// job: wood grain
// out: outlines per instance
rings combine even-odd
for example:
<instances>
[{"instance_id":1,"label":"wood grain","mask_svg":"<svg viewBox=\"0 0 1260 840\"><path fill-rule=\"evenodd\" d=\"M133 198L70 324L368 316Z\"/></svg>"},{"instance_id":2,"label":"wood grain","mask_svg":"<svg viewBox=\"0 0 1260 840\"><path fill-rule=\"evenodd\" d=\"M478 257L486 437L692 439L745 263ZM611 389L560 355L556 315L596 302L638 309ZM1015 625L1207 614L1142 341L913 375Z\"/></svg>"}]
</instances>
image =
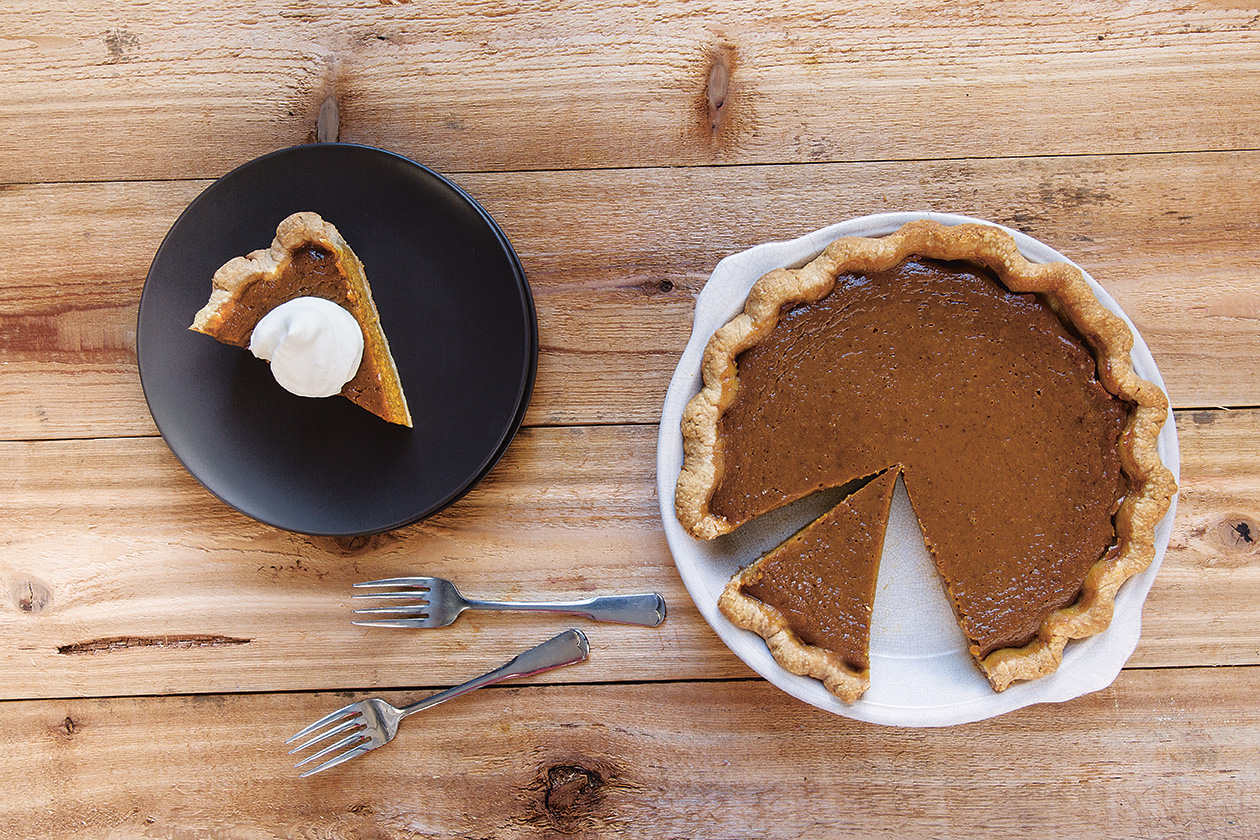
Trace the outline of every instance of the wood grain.
<instances>
[{"instance_id":1,"label":"wood grain","mask_svg":"<svg viewBox=\"0 0 1260 840\"><path fill-rule=\"evenodd\" d=\"M473 651L491 662L556 632L555 617L469 613L451 628L421 633L373 630L350 625L348 591L354 581L425 572L453 577L472 594L583 596L594 591L662 591L669 601L670 619L658 630L581 623L596 644L616 639L597 664L561 678L591 680L717 678L749 674L707 627L681 584L662 533L655 484L656 429L650 425L527 429L484 483L450 509L420 524L381 536L350 541L301 537L257 524L214 499L188 476L157 438L0 444L0 460L9 465L0 514L11 528L0 564L0 698L405 686L421 671L431 680L454 682ZM1250 446L1260 425L1260 410L1198 412L1182 416L1182 505L1171 546L1146 608L1142 642L1131 664L1142 667L1260 664L1251 614L1260 595L1253 530L1260 521L1260 464ZM76 475L74 493L64 487L68 474Z\"/></svg>"},{"instance_id":2,"label":"wood grain","mask_svg":"<svg viewBox=\"0 0 1260 840\"><path fill-rule=\"evenodd\" d=\"M224 0L198 5L193 26L185 9L131 0L94 11L70 0L42 3L20 0L0 9L0 67L6 80L0 147L4 183L212 177L263 152L313 138L320 106L331 95L338 101L341 139L396 149L448 171L467 171L1069 155L1107 150L1134 153L1241 149L1254 147L1253 95L1260 73L1255 2L1094 2L1082 17L1026 1L1003 4L1001 13L939 0L903 4L819 2L800 13L733 0L693 5L600 0L561 11L538 0L503 9L487 2L371 3L323 0L267 9ZM73 138L74 156L59 153L47 138Z\"/></svg>"},{"instance_id":3,"label":"wood grain","mask_svg":"<svg viewBox=\"0 0 1260 840\"><path fill-rule=\"evenodd\" d=\"M716 639L685 596L661 532L654 480L655 432L651 427L581 427L526 431L486 481L452 508L418 525L376 537L352 540L301 537L259 524L219 503L186 474L158 438L0 444L0 458L8 467L8 489L0 498L0 516L12 527L0 565L1 697L270 690L409 684L417 678L453 682L473 658L490 666L574 623L588 630L593 644L611 647L600 666L583 671L584 679L660 679L683 671L695 676L725 676L746 671ZM471 613L450 628L419 632L386 631L350 625L351 583L423 572L452 577L472 596L580 598L598 592L662 591L669 601L669 619L660 630L599 624L536 614ZM64 476L75 472L77 491L67 496Z\"/></svg>"},{"instance_id":4,"label":"wood grain","mask_svg":"<svg viewBox=\"0 0 1260 840\"><path fill-rule=\"evenodd\" d=\"M1250 197L1260 192L1260 152L1189 155L1100 156L1017 160L845 164L582 172L496 173L456 177L502 224L520 255L537 301L542 352L527 424L656 422L671 374L691 330L694 298L719 259L762 242L790 238L853 216L888 210L927 209L972 214L1024 230L1064 252L1083 266L1118 299L1150 344L1177 407L1260 405L1260 381L1250 373L1260 350L1259 226ZM0 440L154 434L135 369L135 311L150 262L169 226L207 181L15 186L0 192L0 223L14 256L0 265Z\"/></svg>"},{"instance_id":5,"label":"wood grain","mask_svg":"<svg viewBox=\"0 0 1260 840\"><path fill-rule=\"evenodd\" d=\"M11 0L0 5L0 232L0 686L0 837L121 838L721 837L726 838L1253 838L1260 835L1260 646L1255 631L1260 592L1260 380L1260 233L1255 106L1260 79L1260 0L964 4L940 0L813 2L788 8L737 0L496 4L487 0L152 3ZM1145 607L1140 647L1108 690L942 731L880 728L819 712L754 677L706 625L679 580L662 533L655 487L656 428L666 387L690 332L695 295L723 256L870 212L928 209L979 216L1029 232L1078 261L1117 298L1151 346L1178 412L1182 491L1171 545ZM215 500L183 470L157 435L136 375L136 309L152 255L178 213L216 177L265 152L328 135L344 140L396 150L449 175L493 213L519 252L537 299L542 350L526 428L484 483L451 508L413 527L356 541L307 538L262 526ZM665 592L671 615L658 630L587 624L592 660L522 685L491 688L411 720L394 744L327 775L299 782L278 741L299 726L368 691L406 700L483 671L566 625L541 616L474 614L425 635L359 629L348 623L350 582L422 570L449 575L474 594L575 596L614 588Z\"/></svg>"},{"instance_id":6,"label":"wood grain","mask_svg":"<svg viewBox=\"0 0 1260 840\"><path fill-rule=\"evenodd\" d=\"M1233 628L1254 627L1252 596L1241 594L1260 584L1260 512L1251 489L1260 483L1260 454L1255 443L1260 439L1260 411L1189 411L1178 416L1177 428L1181 452L1181 492L1178 500L1177 525L1169 547L1168 561L1162 568L1145 606L1142 640L1131 664L1152 665L1156 663L1191 665L1201 653L1218 652L1234 662L1260 662L1260 638L1253 632L1236 634ZM1181 640L1188 631L1195 635L1199 652L1194 654L1182 649ZM1212 597L1199 601L1197 595L1218 587L1213 582L1223 584ZM1183 612L1177 605L1187 600L1199 602L1191 611Z\"/></svg>"},{"instance_id":7,"label":"wood grain","mask_svg":"<svg viewBox=\"0 0 1260 840\"><path fill-rule=\"evenodd\" d=\"M72 699L8 703L0 720L0 782L10 794L0 800L0 834L103 840L116 837L337 838L497 837L945 838L1071 837L1088 838L1253 838L1260 801L1260 771L1253 759L1260 742L1260 719L1255 710L1260 668L1126 671L1111 688L1064 704L1027 708L990 721L942 730L879 728L820 712L759 681L602 686L524 686L487 689L410 719L390 745L319 776L299 781L279 741L298 726L348 702L347 694L212 695L203 697ZM414 691L387 695L397 702L426 692Z\"/></svg>"}]
</instances>

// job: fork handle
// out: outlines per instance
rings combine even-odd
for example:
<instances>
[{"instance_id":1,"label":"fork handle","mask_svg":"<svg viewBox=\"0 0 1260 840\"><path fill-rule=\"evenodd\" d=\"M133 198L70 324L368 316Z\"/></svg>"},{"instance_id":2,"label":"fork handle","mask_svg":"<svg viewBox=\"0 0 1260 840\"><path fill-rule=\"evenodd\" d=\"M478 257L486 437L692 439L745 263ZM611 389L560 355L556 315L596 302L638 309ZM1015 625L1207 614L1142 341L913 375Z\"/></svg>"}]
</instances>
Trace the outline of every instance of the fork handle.
<instances>
[{"instance_id":1,"label":"fork handle","mask_svg":"<svg viewBox=\"0 0 1260 840\"><path fill-rule=\"evenodd\" d=\"M666 618L666 607L664 599L658 592L626 595L601 596L579 601L563 602L509 602L468 600L469 608L489 610L535 611L581 616L598 621L606 621L650 627L659 626Z\"/></svg>"},{"instance_id":2,"label":"fork handle","mask_svg":"<svg viewBox=\"0 0 1260 840\"><path fill-rule=\"evenodd\" d=\"M441 691L399 710L403 717L410 715L473 691L505 680L533 675L585 660L589 654L589 643L584 634L575 629L570 629L520 654L500 667L457 686Z\"/></svg>"}]
</instances>

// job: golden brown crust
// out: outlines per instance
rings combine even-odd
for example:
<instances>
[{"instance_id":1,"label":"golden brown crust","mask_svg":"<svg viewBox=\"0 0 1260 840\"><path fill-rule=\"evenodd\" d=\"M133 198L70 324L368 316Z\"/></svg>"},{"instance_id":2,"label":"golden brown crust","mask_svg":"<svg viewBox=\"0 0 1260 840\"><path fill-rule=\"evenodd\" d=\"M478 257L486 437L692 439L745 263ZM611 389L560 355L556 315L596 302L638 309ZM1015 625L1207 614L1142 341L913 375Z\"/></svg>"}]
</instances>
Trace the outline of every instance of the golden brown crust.
<instances>
[{"instance_id":1,"label":"golden brown crust","mask_svg":"<svg viewBox=\"0 0 1260 840\"><path fill-rule=\"evenodd\" d=\"M391 422L411 427L412 419L402 388L400 378L381 324L362 263L335 227L313 212L299 212L287 217L278 225L275 237L269 249L255 251L243 257L235 257L217 270L212 280L212 293L207 303L195 316L191 329L217 338L225 315L246 288L263 278L275 277L296 250L311 244L318 245L336 254L350 288L350 310L363 330L365 340L364 355L365 362L360 375L379 378L381 405L370 405L357 399L362 384L358 375L342 389L342 394Z\"/></svg>"},{"instance_id":2,"label":"golden brown crust","mask_svg":"<svg viewBox=\"0 0 1260 840\"><path fill-rule=\"evenodd\" d=\"M757 633L764 638L773 657L780 665L792 673L821 680L828 691L847 703L854 703L870 686L870 669L857 670L831 651L805 643L788 625L782 614L776 609L744 593L743 588L758 572L754 564L741 570L726 585L718 601L719 610L734 624Z\"/></svg>"},{"instance_id":3,"label":"golden brown crust","mask_svg":"<svg viewBox=\"0 0 1260 840\"><path fill-rule=\"evenodd\" d=\"M773 270L754 283L743 312L714 333L702 358L703 387L683 413L684 463L676 486L676 516L693 536L707 540L728 532L735 526L708 509L709 500L721 477L718 420L736 397L736 358L771 332L784 305L815 301L828 294L840 273L890 270L911 255L942 260L963 260L989 267L1012 292L1038 293L1083 335L1096 358L1099 380L1109 392L1135 405L1120 441L1120 458L1130 490L1114 517L1119 547L1092 567L1077 602L1046 617L1035 639L1023 647L996 650L978 663L995 689L1003 690L1016 680L1034 679L1056 670L1067 640L1101 633L1110 623L1116 592L1124 581L1148 566L1155 556L1154 529L1166 512L1177 485L1157 453L1157 438L1168 411L1167 398L1157 386L1138 377L1131 363L1132 335L1124 321L1101 304L1079 270L1067 263L1034 264L1023 258L1011 236L994 226L971 224L950 227L922 219L881 238L846 237L835 241L803 268Z\"/></svg>"}]
</instances>

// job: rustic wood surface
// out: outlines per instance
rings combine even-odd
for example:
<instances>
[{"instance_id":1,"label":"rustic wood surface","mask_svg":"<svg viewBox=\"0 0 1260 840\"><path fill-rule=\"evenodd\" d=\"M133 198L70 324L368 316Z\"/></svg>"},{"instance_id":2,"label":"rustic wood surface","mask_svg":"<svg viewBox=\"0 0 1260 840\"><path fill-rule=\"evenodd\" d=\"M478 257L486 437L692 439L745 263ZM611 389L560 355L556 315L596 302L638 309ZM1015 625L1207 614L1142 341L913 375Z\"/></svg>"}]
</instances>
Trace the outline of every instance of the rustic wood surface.
<instances>
[{"instance_id":1,"label":"rustic wood surface","mask_svg":"<svg viewBox=\"0 0 1260 840\"><path fill-rule=\"evenodd\" d=\"M771 837L1260 837L1260 311L1260 1L1122 3L808 3L786 8L739 2L544 4L209 0L199 5L12 1L0 6L0 233L0 635L0 836L56 838ZM977 215L1026 231L1073 257L1119 300L1153 350L1176 411L1182 484L1172 541L1144 611L1142 642L1115 684L1095 694L955 728L916 730L867 725L812 709L760 680L724 647L686 595L662 533L654 473L657 427L665 390L690 332L694 298L722 256L868 212L926 209ZM143 399L135 363L136 308L153 253L179 212L216 177L257 155L329 135L401 152L448 175L491 211L517 249L537 299L541 346L537 384L524 429L487 480L457 504L424 522L375 537L337 540L277 532L221 504L184 471L158 435ZM585 624L594 651L590 662L431 710L386 749L312 780L296 780L278 736L367 692L407 699L477 674L556 630L554 618L476 614L421 636L351 626L346 591L352 581L422 570L455 577L468 592L524 596L654 588L669 600L669 620L656 630Z\"/></svg>"}]
</instances>

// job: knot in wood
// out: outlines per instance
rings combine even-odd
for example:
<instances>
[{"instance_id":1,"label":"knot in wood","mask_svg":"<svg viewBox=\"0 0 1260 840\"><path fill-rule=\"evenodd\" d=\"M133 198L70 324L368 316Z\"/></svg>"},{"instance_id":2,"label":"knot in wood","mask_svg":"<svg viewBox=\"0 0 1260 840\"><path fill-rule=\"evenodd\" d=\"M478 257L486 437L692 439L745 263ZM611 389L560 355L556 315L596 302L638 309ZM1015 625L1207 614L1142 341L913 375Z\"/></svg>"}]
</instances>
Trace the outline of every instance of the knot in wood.
<instances>
[{"instance_id":1,"label":"knot in wood","mask_svg":"<svg viewBox=\"0 0 1260 840\"><path fill-rule=\"evenodd\" d=\"M544 804L548 812L555 816L569 817L578 811L587 810L595 804L597 792L604 783L598 773L576 765L560 765L548 768L544 796Z\"/></svg>"},{"instance_id":2,"label":"knot in wood","mask_svg":"<svg viewBox=\"0 0 1260 840\"><path fill-rule=\"evenodd\" d=\"M1249 552L1255 550L1260 542L1260 525L1246 517L1234 517L1226 520L1218 526L1218 533L1220 541L1227 547Z\"/></svg>"},{"instance_id":3,"label":"knot in wood","mask_svg":"<svg viewBox=\"0 0 1260 840\"><path fill-rule=\"evenodd\" d=\"M710 133L715 136L719 134L726 116L730 109L731 76L734 69L735 57L733 48L723 45L711 53L706 84L706 99Z\"/></svg>"},{"instance_id":4,"label":"knot in wood","mask_svg":"<svg viewBox=\"0 0 1260 840\"><path fill-rule=\"evenodd\" d=\"M50 587L42 582L34 579L27 578L11 582L9 589L10 600L21 612L32 615L39 614L52 604L52 592Z\"/></svg>"},{"instance_id":5,"label":"knot in wood","mask_svg":"<svg viewBox=\"0 0 1260 840\"><path fill-rule=\"evenodd\" d=\"M1256 556L1260 555L1260 522L1248 516L1234 513L1205 523L1191 529L1191 536L1202 538L1205 543L1203 557L1198 564L1201 568L1226 570L1239 568L1251 564Z\"/></svg>"},{"instance_id":6,"label":"knot in wood","mask_svg":"<svg viewBox=\"0 0 1260 840\"><path fill-rule=\"evenodd\" d=\"M672 292L675 288L675 284L672 280L666 279L650 278L637 282L634 288L646 296L651 297Z\"/></svg>"},{"instance_id":7,"label":"knot in wood","mask_svg":"<svg viewBox=\"0 0 1260 840\"><path fill-rule=\"evenodd\" d=\"M57 741L63 743L70 742L81 729L81 723L68 714L63 719L50 725L48 729Z\"/></svg>"},{"instance_id":8,"label":"knot in wood","mask_svg":"<svg viewBox=\"0 0 1260 840\"><path fill-rule=\"evenodd\" d=\"M350 556L359 555L371 551L381 543L381 535L358 535L360 536L312 538L312 542L329 551L344 556Z\"/></svg>"},{"instance_id":9,"label":"knot in wood","mask_svg":"<svg viewBox=\"0 0 1260 840\"><path fill-rule=\"evenodd\" d=\"M336 96L328 96L322 103L318 113L315 138L317 142L338 142L340 135L340 119L338 102Z\"/></svg>"},{"instance_id":10,"label":"knot in wood","mask_svg":"<svg viewBox=\"0 0 1260 840\"><path fill-rule=\"evenodd\" d=\"M730 68L723 55L719 54L714 59L710 67L707 85L707 96L710 113L713 119L713 127L716 132L722 111L725 106L729 87L730 73Z\"/></svg>"},{"instance_id":11,"label":"knot in wood","mask_svg":"<svg viewBox=\"0 0 1260 840\"><path fill-rule=\"evenodd\" d=\"M721 43L709 49L704 65L703 88L697 98L697 109L701 121L700 129L710 147L722 148L731 146L746 127L748 116L741 107L737 113L736 104L747 99L736 79L736 73L739 63L737 49L730 44Z\"/></svg>"}]
</instances>

